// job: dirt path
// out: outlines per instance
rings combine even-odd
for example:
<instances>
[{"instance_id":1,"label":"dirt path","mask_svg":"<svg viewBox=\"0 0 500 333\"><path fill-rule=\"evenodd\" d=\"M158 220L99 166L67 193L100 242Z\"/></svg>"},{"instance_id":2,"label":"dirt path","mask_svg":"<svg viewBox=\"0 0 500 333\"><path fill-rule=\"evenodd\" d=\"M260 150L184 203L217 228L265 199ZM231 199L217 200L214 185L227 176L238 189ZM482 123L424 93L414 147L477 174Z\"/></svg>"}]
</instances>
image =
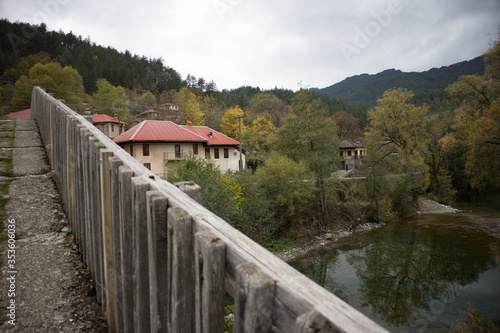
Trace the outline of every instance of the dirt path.
<instances>
[{"instance_id":1,"label":"dirt path","mask_svg":"<svg viewBox=\"0 0 500 333\"><path fill-rule=\"evenodd\" d=\"M80 260L55 183L51 176L35 122L30 120L17 120L16 135L13 151L14 176L11 181L8 194L9 200L4 221L5 232L9 239L1 244L2 274L0 282L0 332L107 332L101 308L96 301L88 274Z\"/></svg>"}]
</instances>

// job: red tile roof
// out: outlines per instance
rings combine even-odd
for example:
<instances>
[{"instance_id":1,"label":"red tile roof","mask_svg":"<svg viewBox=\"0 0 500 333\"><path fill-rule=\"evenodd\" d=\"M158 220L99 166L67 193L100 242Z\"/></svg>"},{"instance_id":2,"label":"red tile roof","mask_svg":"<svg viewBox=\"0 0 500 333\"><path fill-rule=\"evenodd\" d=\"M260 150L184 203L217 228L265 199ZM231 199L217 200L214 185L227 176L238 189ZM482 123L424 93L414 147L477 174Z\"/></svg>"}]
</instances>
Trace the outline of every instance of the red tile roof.
<instances>
[{"instance_id":1,"label":"red tile roof","mask_svg":"<svg viewBox=\"0 0 500 333\"><path fill-rule=\"evenodd\" d=\"M208 127L202 126L181 126L169 121L160 121L146 120L132 128L113 140L117 143L138 142L200 142L206 144L207 146L222 145L238 145L239 142L224 135ZM207 136L210 132L213 133L211 137Z\"/></svg>"},{"instance_id":2,"label":"red tile roof","mask_svg":"<svg viewBox=\"0 0 500 333\"><path fill-rule=\"evenodd\" d=\"M24 110L7 114L6 117L8 117L12 119L30 119L30 115L31 109L27 109L25 110Z\"/></svg>"},{"instance_id":3,"label":"red tile roof","mask_svg":"<svg viewBox=\"0 0 500 333\"><path fill-rule=\"evenodd\" d=\"M239 145L239 141L233 139L223 134L208 127L204 126L198 126L185 125L180 126L188 130L201 136L209 139L207 146L228 145Z\"/></svg>"},{"instance_id":4,"label":"red tile roof","mask_svg":"<svg viewBox=\"0 0 500 333\"><path fill-rule=\"evenodd\" d=\"M94 124L99 123L110 122L114 123L118 123L118 120L112 117L105 114L99 114L97 115L92 115L93 121ZM120 124L124 124L125 125L126 123L122 121L120 121Z\"/></svg>"}]
</instances>

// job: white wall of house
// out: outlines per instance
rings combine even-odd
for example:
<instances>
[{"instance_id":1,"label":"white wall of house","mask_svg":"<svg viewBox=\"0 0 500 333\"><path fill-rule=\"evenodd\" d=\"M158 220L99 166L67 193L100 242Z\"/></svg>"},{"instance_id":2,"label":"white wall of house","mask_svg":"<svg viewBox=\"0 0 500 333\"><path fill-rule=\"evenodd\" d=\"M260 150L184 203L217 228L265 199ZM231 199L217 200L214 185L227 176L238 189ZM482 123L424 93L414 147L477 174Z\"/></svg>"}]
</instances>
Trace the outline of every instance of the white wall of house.
<instances>
[{"instance_id":1,"label":"white wall of house","mask_svg":"<svg viewBox=\"0 0 500 333\"><path fill-rule=\"evenodd\" d=\"M197 147L199 158L210 158L219 166L222 172L235 172L239 170L239 151L232 146L210 147L206 147L199 143L129 143L120 145L126 151L157 175L164 178L168 164L183 159L191 153L195 153L196 149L195 144ZM243 165L245 165L245 154L242 155ZM216 149L218 149L218 158L217 153Z\"/></svg>"},{"instance_id":2,"label":"white wall of house","mask_svg":"<svg viewBox=\"0 0 500 333\"><path fill-rule=\"evenodd\" d=\"M120 128L118 123L106 122L102 123L98 123L94 125L105 134L112 139L116 138L117 137L124 132L125 132L125 128L123 124L120 126L122 126L122 130L120 132Z\"/></svg>"}]
</instances>

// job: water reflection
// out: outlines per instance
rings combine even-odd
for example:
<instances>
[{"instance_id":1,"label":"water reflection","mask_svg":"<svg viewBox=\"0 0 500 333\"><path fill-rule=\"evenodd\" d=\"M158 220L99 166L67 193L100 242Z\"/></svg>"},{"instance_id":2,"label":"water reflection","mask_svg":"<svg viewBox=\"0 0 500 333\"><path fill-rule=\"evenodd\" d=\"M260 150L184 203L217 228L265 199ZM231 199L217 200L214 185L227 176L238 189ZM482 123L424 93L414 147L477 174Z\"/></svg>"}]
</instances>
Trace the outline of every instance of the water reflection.
<instances>
[{"instance_id":1,"label":"water reflection","mask_svg":"<svg viewBox=\"0 0 500 333\"><path fill-rule=\"evenodd\" d=\"M426 328L431 325L447 326L451 320L457 319L466 303L464 289L478 281L485 272L492 271L490 280L481 279L484 289L489 287L483 284L500 283L499 264L493 250L498 244L498 239L471 228L471 224L464 215L451 215L447 216L433 216L417 220L396 223L375 231L343 240L327 248L322 249L291 264L300 271L353 306L388 327L401 327ZM484 299L494 311L498 311L499 295L490 295L494 301ZM469 292L467 297L482 300ZM454 302L460 296L460 302Z\"/></svg>"}]
</instances>

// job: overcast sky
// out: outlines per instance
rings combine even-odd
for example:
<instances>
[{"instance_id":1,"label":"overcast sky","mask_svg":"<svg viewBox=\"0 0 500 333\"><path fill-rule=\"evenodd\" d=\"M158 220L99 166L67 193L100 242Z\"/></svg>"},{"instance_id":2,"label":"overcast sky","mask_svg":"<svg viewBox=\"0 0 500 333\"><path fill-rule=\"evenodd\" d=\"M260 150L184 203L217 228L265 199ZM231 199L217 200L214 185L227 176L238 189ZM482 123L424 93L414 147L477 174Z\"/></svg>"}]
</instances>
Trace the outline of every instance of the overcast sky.
<instances>
[{"instance_id":1,"label":"overcast sky","mask_svg":"<svg viewBox=\"0 0 500 333\"><path fill-rule=\"evenodd\" d=\"M497 39L500 21L500 0L246 0L85 0L0 0L0 16L13 22L46 23L47 29L74 33L101 45L113 47L120 51L129 50L132 54L163 59L165 65L176 69L184 79L188 74L214 81L220 90L235 88L244 85L258 86L265 89L275 87L296 90L301 86L322 88L340 81L347 77L364 73L374 74L391 67L407 71L422 71L474 58L484 53L493 41Z\"/></svg>"}]
</instances>

